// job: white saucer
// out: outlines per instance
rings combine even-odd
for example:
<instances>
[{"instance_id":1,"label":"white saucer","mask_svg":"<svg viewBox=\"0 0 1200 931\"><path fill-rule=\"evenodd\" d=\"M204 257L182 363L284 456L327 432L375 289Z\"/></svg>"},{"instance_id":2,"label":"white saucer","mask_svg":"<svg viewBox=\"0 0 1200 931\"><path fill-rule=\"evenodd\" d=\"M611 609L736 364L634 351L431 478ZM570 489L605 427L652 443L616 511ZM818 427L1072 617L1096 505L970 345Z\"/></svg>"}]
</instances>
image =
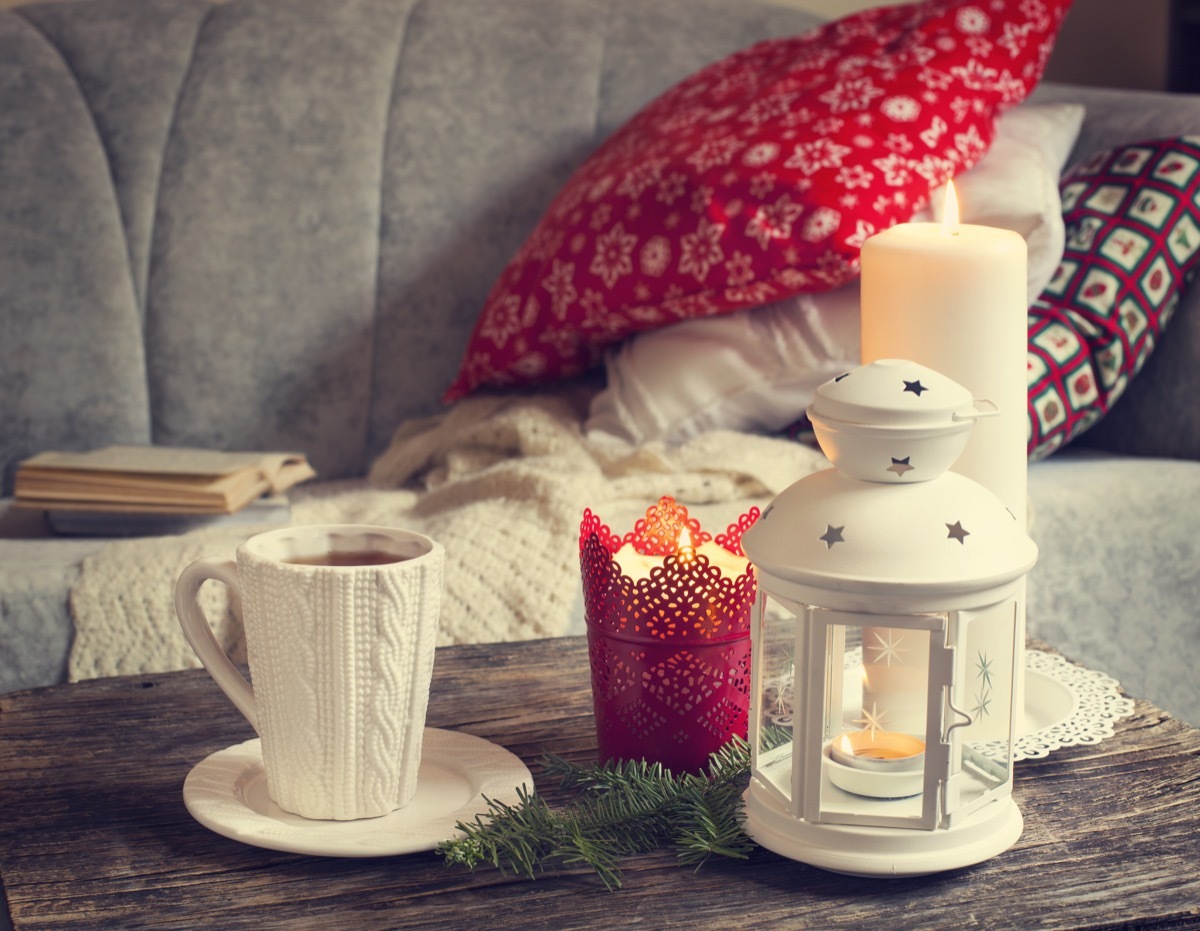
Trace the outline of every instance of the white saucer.
<instances>
[{"instance_id":1,"label":"white saucer","mask_svg":"<svg viewBox=\"0 0 1200 931\"><path fill-rule=\"evenodd\" d=\"M488 809L483 797L516 805L518 786L534 790L530 771L520 759L502 747L478 737L442 729L425 728L417 791L408 806L381 817L354 821L310 820L283 810L270 800L258 737L209 755L191 770L182 789L187 810L201 824L219 834L254 846L289 852L327 856L356 857L389 856L433 849L442 841L457 836L456 822L471 820Z\"/></svg>"}]
</instances>

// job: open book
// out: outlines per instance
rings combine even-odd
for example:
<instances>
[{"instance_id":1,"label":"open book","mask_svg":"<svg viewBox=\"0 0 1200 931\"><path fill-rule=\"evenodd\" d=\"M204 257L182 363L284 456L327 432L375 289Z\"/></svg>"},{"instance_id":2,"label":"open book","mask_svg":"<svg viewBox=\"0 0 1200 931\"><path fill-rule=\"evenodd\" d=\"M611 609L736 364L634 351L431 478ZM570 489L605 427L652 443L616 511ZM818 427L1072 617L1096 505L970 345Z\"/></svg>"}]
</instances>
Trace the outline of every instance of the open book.
<instances>
[{"instance_id":1,"label":"open book","mask_svg":"<svg viewBox=\"0 0 1200 931\"><path fill-rule=\"evenodd\" d=\"M44 452L20 463L15 477L14 506L49 510L92 511L158 514L232 514L265 495L276 495L316 474L302 453L232 452L174 447L138 446L112 446L87 452Z\"/></svg>"}]
</instances>

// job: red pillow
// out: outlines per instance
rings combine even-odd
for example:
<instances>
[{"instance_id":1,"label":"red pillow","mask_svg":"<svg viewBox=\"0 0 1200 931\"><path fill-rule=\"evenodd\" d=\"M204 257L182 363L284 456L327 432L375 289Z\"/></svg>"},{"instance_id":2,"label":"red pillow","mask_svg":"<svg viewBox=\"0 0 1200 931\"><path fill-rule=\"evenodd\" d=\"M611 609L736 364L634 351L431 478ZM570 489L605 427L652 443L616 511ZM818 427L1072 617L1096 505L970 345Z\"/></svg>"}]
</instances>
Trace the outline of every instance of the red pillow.
<instances>
[{"instance_id":1,"label":"red pillow","mask_svg":"<svg viewBox=\"0 0 1200 931\"><path fill-rule=\"evenodd\" d=\"M975 164L991 143L997 113L1023 99L1039 79L1070 0L931 0L918 4L872 9L795 37L762 42L706 67L649 104L602 145L572 177L492 289L470 339L458 377L445 395L451 401L483 385L504 386L555 379L580 373L600 360L604 347L636 332L838 286L858 275L860 243L873 233L910 218L949 177Z\"/></svg>"},{"instance_id":2,"label":"red pillow","mask_svg":"<svg viewBox=\"0 0 1200 931\"><path fill-rule=\"evenodd\" d=\"M1066 174L1061 185L1067 240L1058 271L1029 311L1028 384L1028 452L1031 460L1044 458L1096 423L1111 408L1154 349L1200 259L1200 137L1181 137L1135 143L1099 153Z\"/></svg>"}]
</instances>

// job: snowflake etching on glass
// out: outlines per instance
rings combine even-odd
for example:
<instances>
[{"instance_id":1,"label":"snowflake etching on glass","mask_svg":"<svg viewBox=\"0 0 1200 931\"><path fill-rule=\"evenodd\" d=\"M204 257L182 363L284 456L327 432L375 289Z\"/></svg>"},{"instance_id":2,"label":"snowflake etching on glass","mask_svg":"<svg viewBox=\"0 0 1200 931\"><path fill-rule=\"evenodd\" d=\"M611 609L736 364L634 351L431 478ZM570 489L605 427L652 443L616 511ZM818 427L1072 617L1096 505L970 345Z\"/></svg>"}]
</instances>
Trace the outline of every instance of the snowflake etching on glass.
<instances>
[{"instance_id":1,"label":"snowflake etching on glass","mask_svg":"<svg viewBox=\"0 0 1200 931\"><path fill-rule=\"evenodd\" d=\"M893 660L899 665L902 661L902 654L908 652L907 648L901 647L905 635L891 628L882 630L875 630L876 643L870 647L874 654L873 659L874 663L882 663L888 667L892 665Z\"/></svg>"}]
</instances>

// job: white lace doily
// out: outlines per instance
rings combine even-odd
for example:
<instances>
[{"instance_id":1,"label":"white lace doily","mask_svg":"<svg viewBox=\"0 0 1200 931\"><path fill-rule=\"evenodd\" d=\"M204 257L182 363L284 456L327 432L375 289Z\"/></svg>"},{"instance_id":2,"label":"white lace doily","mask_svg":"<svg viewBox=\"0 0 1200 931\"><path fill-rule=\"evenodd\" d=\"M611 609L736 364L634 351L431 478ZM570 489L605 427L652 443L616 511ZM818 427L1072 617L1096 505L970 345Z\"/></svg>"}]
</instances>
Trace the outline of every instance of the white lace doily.
<instances>
[{"instance_id":1,"label":"white lace doily","mask_svg":"<svg viewBox=\"0 0 1200 931\"><path fill-rule=\"evenodd\" d=\"M1063 747L1096 744L1115 735L1114 722L1133 713L1135 700L1120 695L1118 682L1109 675L1072 664L1060 655L1026 649L1027 707L1032 703L1031 684L1039 674L1049 681L1063 686L1074 700L1064 717L1050 716L1056 719L1018 738L1014 744L1013 760L1040 759ZM983 747L984 752L995 757L1003 757L1004 745Z\"/></svg>"}]
</instances>

